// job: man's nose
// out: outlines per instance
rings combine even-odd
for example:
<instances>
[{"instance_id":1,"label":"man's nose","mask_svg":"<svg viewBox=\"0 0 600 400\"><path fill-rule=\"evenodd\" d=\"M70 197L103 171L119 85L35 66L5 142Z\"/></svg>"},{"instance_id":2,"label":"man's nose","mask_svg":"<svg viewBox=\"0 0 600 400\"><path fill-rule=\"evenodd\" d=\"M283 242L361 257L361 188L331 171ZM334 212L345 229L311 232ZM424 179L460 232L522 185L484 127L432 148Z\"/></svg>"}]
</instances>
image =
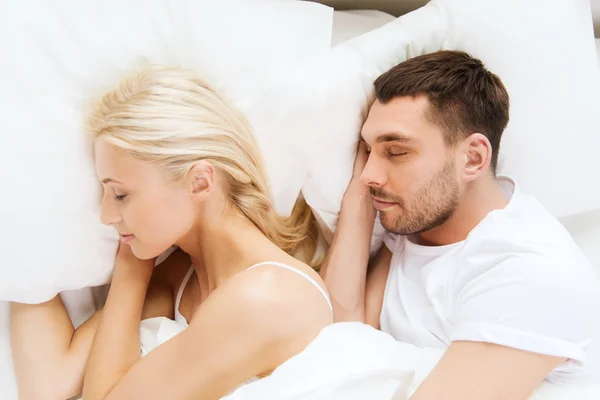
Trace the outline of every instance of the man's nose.
<instances>
[{"instance_id":1,"label":"man's nose","mask_svg":"<svg viewBox=\"0 0 600 400\"><path fill-rule=\"evenodd\" d=\"M387 180L385 172L379 165L375 157L371 154L368 159L364 169L361 175L361 179L364 184L371 187L380 187L384 186Z\"/></svg>"}]
</instances>

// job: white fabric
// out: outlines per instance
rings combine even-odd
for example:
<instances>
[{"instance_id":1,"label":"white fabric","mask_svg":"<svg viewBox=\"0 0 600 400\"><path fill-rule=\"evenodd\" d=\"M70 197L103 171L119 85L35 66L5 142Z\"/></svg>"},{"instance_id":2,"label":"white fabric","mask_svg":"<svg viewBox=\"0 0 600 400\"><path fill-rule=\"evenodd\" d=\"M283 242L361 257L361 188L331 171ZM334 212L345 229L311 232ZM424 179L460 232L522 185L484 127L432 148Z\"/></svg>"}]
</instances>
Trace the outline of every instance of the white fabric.
<instances>
[{"instance_id":1,"label":"white fabric","mask_svg":"<svg viewBox=\"0 0 600 400\"><path fill-rule=\"evenodd\" d=\"M332 34L331 45L334 46L344 41L348 40L365 33L378 28L394 20L395 16L376 10L353 10L351 11L334 11L333 18Z\"/></svg>"},{"instance_id":2,"label":"white fabric","mask_svg":"<svg viewBox=\"0 0 600 400\"><path fill-rule=\"evenodd\" d=\"M569 231L578 245L582 248L599 277L600 275L600 246L598 245L600 242L600 209L563 218L560 221Z\"/></svg>"},{"instance_id":3,"label":"white fabric","mask_svg":"<svg viewBox=\"0 0 600 400\"><path fill-rule=\"evenodd\" d=\"M172 338L187 328L187 326L165 317L155 317L147 319L141 321L140 328L140 347L142 356L146 355L159 346Z\"/></svg>"},{"instance_id":4,"label":"white fabric","mask_svg":"<svg viewBox=\"0 0 600 400\"><path fill-rule=\"evenodd\" d=\"M326 328L299 354L282 364L269 376L242 386L222 400L325 400L336 399L353 400L376 399L406 400L427 376L443 354L443 350L436 348L419 348L413 345L396 341L389 335L361 323L336 323ZM593 400L600 398L600 385L581 386L571 385L558 386L545 381L540 386L529 400L562 400L566 399ZM166 318L155 318L141 322L142 348L149 350L164 342L181 331L184 327Z\"/></svg>"},{"instance_id":5,"label":"white fabric","mask_svg":"<svg viewBox=\"0 0 600 400\"><path fill-rule=\"evenodd\" d=\"M271 375L242 387L223 399L230 400L250 400L254 399L275 400L289 400L293 399L312 400L340 399L349 400L378 399L391 399L399 386L403 392L412 380L415 352L404 351L404 346L395 342L390 336L365 325L357 323L338 323L325 328L321 332L307 347L304 351L279 366Z\"/></svg>"},{"instance_id":6,"label":"white fabric","mask_svg":"<svg viewBox=\"0 0 600 400\"><path fill-rule=\"evenodd\" d=\"M282 364L270 375L264 378L246 383L229 395L222 398L229 400L251 400L258 399L271 400L301 399L305 400L330 399L358 400L367 399L390 399L400 385L400 391L405 392L412 379L417 353L414 346L397 344L391 336L360 323L338 323L325 328L307 347L304 351ZM158 317L142 321L140 330L142 356L144 356L185 329L183 325L164 317Z\"/></svg>"},{"instance_id":7,"label":"white fabric","mask_svg":"<svg viewBox=\"0 0 600 400\"><path fill-rule=\"evenodd\" d=\"M332 9L316 3L270 0L176 1L147 0L87 2L29 0L7 3L0 14L0 75L6 77L1 92L0 147L6 150L0 158L0 172L5 193L0 213L4 248L9 248L0 267L0 299L34 303L48 300L60 291L104 284L110 279L118 239L115 230L100 225L98 213L101 190L93 169L90 144L81 128L84 106L89 99L117 83L123 75L147 63L169 63L197 70L244 111L254 128L269 176L277 212L288 215L299 193L307 168L305 160L311 141L306 138L316 120L306 115L314 115L326 88L320 84L317 61L301 69L302 62L323 56L330 48Z\"/></svg>"},{"instance_id":8,"label":"white fabric","mask_svg":"<svg viewBox=\"0 0 600 400\"><path fill-rule=\"evenodd\" d=\"M582 252L575 244L564 227L558 223L534 197L526 195L508 178L499 178L510 200L507 208L489 213L464 241L446 246L435 247L417 245L406 237L386 233L385 242L393 254L385 292L381 317L381 329L399 340L421 346L445 348L453 341L460 340L489 342L543 354L565 357L568 361L554 370L546 379L557 384L600 383L600 316L597 312L597 306L600 302L600 282Z\"/></svg>"},{"instance_id":9,"label":"white fabric","mask_svg":"<svg viewBox=\"0 0 600 400\"><path fill-rule=\"evenodd\" d=\"M177 293L174 311L174 320L181 325L188 328L188 322L186 318L181 314L179 309L182 297L188 282L194 271L193 264L187 272L182 281L179 288Z\"/></svg>"},{"instance_id":10,"label":"white fabric","mask_svg":"<svg viewBox=\"0 0 600 400\"><path fill-rule=\"evenodd\" d=\"M590 211L567 216L560 218L561 223L568 229L576 242L583 250L598 275L600 276L600 246L597 245L600 243L600 205L596 209ZM598 62L600 66L600 39L595 40ZM600 6L600 0L596 3ZM600 130L600 125L597 129Z\"/></svg>"},{"instance_id":11,"label":"white fabric","mask_svg":"<svg viewBox=\"0 0 600 400\"><path fill-rule=\"evenodd\" d=\"M556 216L565 216L592 210L600 205L600 187L594 184L600 161L595 152L600 145L598 131L600 124L600 75L593 40L589 1L533 0L525 2L517 0L435 0L427 5L380 28L335 46L332 50L329 73L329 92L319 136L319 151L315 150L303 192L308 203L312 206L329 238L336 224L342 197L351 176L356 146L361 125L373 96L372 83L376 77L397 63L414 56L442 49L462 49L479 58L504 81L511 97L511 120L503 138L500 155L500 171L518 179L524 189L533 194ZM581 160L585 160L585 168L581 170ZM375 238L372 249L380 243ZM545 18L539 18L541 9Z\"/></svg>"}]
</instances>

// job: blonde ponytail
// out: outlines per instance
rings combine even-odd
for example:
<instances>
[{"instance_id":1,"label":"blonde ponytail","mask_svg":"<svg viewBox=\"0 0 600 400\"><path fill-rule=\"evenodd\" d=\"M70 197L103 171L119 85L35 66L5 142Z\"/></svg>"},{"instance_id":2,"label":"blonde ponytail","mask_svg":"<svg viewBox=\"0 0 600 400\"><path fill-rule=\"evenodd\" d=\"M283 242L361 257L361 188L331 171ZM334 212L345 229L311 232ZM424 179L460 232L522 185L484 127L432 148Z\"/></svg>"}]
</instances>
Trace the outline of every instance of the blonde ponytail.
<instances>
[{"instance_id":1,"label":"blonde ponytail","mask_svg":"<svg viewBox=\"0 0 600 400\"><path fill-rule=\"evenodd\" d=\"M312 264L316 246L316 226L310 209L302 199L297 202L290 217L281 217L276 214L259 150L250 125L239 111L192 71L172 67L152 66L129 76L122 80L119 85L92 104L86 123L86 129L95 140L101 137L116 146L128 152L137 159L159 165L175 180L183 179L199 160L208 160L225 175L229 184L229 195L232 203L278 247L308 264Z\"/></svg>"}]
</instances>

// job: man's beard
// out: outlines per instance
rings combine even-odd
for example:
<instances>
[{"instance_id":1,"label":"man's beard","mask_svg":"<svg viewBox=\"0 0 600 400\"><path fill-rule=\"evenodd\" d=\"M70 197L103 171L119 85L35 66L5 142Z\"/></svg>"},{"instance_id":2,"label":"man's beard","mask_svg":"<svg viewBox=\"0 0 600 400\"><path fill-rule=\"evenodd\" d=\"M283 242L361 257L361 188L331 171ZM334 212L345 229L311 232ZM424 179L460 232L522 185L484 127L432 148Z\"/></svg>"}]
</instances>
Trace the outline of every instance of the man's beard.
<instances>
[{"instance_id":1,"label":"man's beard","mask_svg":"<svg viewBox=\"0 0 600 400\"><path fill-rule=\"evenodd\" d=\"M401 198L392 196L377 188L371 188L371 195L383 201L396 203L400 210L395 212L396 208L380 212L380 220L385 229L396 234L407 235L418 234L432 229L443 224L451 218L459 204L459 190L454 173L454 165L450 159L439 172L415 194L412 200L409 204Z\"/></svg>"}]
</instances>

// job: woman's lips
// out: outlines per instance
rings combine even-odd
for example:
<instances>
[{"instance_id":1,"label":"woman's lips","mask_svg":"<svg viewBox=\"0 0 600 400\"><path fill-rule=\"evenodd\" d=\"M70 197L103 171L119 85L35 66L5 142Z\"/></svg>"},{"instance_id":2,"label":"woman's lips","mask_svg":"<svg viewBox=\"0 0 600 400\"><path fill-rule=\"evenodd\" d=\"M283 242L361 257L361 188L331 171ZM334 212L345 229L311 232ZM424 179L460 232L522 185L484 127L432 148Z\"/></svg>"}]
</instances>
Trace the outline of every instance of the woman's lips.
<instances>
[{"instance_id":1,"label":"woman's lips","mask_svg":"<svg viewBox=\"0 0 600 400\"><path fill-rule=\"evenodd\" d=\"M120 236L120 240L124 243L128 243L135 238L135 235L131 234L125 235L126 234L121 234Z\"/></svg>"}]
</instances>

